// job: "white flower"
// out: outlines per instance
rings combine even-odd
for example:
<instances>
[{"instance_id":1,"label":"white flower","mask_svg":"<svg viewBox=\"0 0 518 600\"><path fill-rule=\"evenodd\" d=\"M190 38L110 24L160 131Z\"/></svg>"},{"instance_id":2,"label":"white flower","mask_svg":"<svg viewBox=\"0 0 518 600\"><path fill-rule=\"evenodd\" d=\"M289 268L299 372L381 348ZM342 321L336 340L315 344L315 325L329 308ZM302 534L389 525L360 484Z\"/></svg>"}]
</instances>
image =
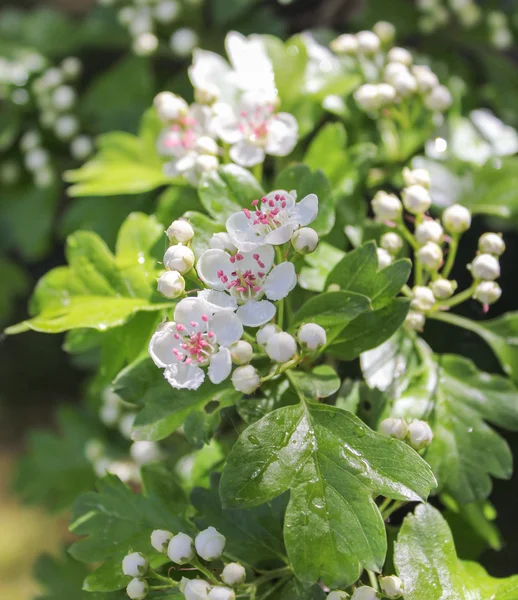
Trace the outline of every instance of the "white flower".
<instances>
[{"instance_id":1,"label":"white flower","mask_svg":"<svg viewBox=\"0 0 518 600\"><path fill-rule=\"evenodd\" d=\"M387 58L389 62L395 62L404 64L406 66L410 66L413 61L412 55L407 49L399 47L392 47L387 54Z\"/></svg>"},{"instance_id":2,"label":"white flower","mask_svg":"<svg viewBox=\"0 0 518 600\"><path fill-rule=\"evenodd\" d=\"M387 193L383 191L378 191L371 202L372 209L377 220L381 222L398 220L402 212L402 205L400 200L395 195Z\"/></svg>"},{"instance_id":3,"label":"white flower","mask_svg":"<svg viewBox=\"0 0 518 600\"><path fill-rule=\"evenodd\" d=\"M82 70L82 64L80 60L76 57L71 56L64 59L61 64L61 69L63 73L66 77L70 79L74 79L78 77Z\"/></svg>"},{"instance_id":4,"label":"white flower","mask_svg":"<svg viewBox=\"0 0 518 600\"><path fill-rule=\"evenodd\" d=\"M421 331L423 328L426 320L424 314L420 312L414 310L410 310L407 315L405 321L405 326L414 331Z\"/></svg>"},{"instance_id":5,"label":"white flower","mask_svg":"<svg viewBox=\"0 0 518 600\"><path fill-rule=\"evenodd\" d=\"M257 331L256 336L256 341L261 347L265 347L267 343L269 338L274 334L281 331L280 327L273 323L269 323Z\"/></svg>"},{"instance_id":6,"label":"white flower","mask_svg":"<svg viewBox=\"0 0 518 600\"><path fill-rule=\"evenodd\" d=\"M206 582L200 579L188 580L183 591L186 600L209 600L209 596L208 594L211 588L211 586Z\"/></svg>"},{"instance_id":7,"label":"white flower","mask_svg":"<svg viewBox=\"0 0 518 600\"><path fill-rule=\"evenodd\" d=\"M179 96L170 92L165 91L159 93L154 99L154 105L160 119L165 122L169 122L173 123L188 115L189 107L186 101Z\"/></svg>"},{"instance_id":8,"label":"white flower","mask_svg":"<svg viewBox=\"0 0 518 600\"><path fill-rule=\"evenodd\" d=\"M239 340L230 347L233 364L242 365L249 363L252 358L253 354L253 349L252 345L248 342L243 340Z\"/></svg>"},{"instance_id":9,"label":"white flower","mask_svg":"<svg viewBox=\"0 0 518 600\"><path fill-rule=\"evenodd\" d=\"M395 439L403 440L406 438L408 431L408 427L406 421L403 419L390 417L390 418L385 419L380 423L379 430L381 433L387 436L397 438Z\"/></svg>"},{"instance_id":10,"label":"white flower","mask_svg":"<svg viewBox=\"0 0 518 600\"><path fill-rule=\"evenodd\" d=\"M438 278L430 283L430 287L435 297L439 299L445 299L451 297L455 291L457 286L455 282L448 280L444 278Z\"/></svg>"},{"instance_id":11,"label":"white flower","mask_svg":"<svg viewBox=\"0 0 518 600\"><path fill-rule=\"evenodd\" d=\"M410 305L412 309L422 311L420 312L425 312L433 307L435 303L435 297L432 291L429 287L421 286L415 286L412 291L413 295Z\"/></svg>"},{"instance_id":12,"label":"white flower","mask_svg":"<svg viewBox=\"0 0 518 600\"><path fill-rule=\"evenodd\" d=\"M382 104L379 94L378 86L376 84L366 83L359 87L354 93L354 98L360 109L368 112L378 110Z\"/></svg>"},{"instance_id":13,"label":"white flower","mask_svg":"<svg viewBox=\"0 0 518 600\"><path fill-rule=\"evenodd\" d=\"M78 160L82 160L89 156L93 152L94 146L92 139L86 135L79 135L72 140L70 146L70 150L73 157Z\"/></svg>"},{"instance_id":14,"label":"white flower","mask_svg":"<svg viewBox=\"0 0 518 600\"><path fill-rule=\"evenodd\" d=\"M431 219L428 219L416 226L414 234L419 244L423 245L428 242L433 242L438 244L442 242L443 236L443 229L439 222Z\"/></svg>"},{"instance_id":15,"label":"white flower","mask_svg":"<svg viewBox=\"0 0 518 600\"><path fill-rule=\"evenodd\" d=\"M445 209L442 216L442 221L446 229L451 233L461 233L469 229L471 222L471 212L465 207L459 204L455 204Z\"/></svg>"},{"instance_id":16,"label":"white flower","mask_svg":"<svg viewBox=\"0 0 518 600\"><path fill-rule=\"evenodd\" d=\"M56 119L54 126L54 131L57 137L62 140L68 140L77 134L79 130L79 121L75 116L71 115L63 115Z\"/></svg>"},{"instance_id":17,"label":"white flower","mask_svg":"<svg viewBox=\"0 0 518 600\"><path fill-rule=\"evenodd\" d=\"M182 274L185 274L193 268L195 260L194 254L190 248L181 244L177 244L169 247L165 253L163 262L165 267L169 270L173 271L175 270Z\"/></svg>"},{"instance_id":18,"label":"white flower","mask_svg":"<svg viewBox=\"0 0 518 600\"><path fill-rule=\"evenodd\" d=\"M167 550L167 554L171 561L177 564L181 565L189 563L195 556L193 539L185 533L180 532L171 538Z\"/></svg>"},{"instance_id":19,"label":"white flower","mask_svg":"<svg viewBox=\"0 0 518 600\"><path fill-rule=\"evenodd\" d=\"M149 562L147 558L141 553L135 552L125 556L122 562L122 570L125 575L133 577L138 577L145 574L147 571L149 566Z\"/></svg>"},{"instance_id":20,"label":"white flower","mask_svg":"<svg viewBox=\"0 0 518 600\"><path fill-rule=\"evenodd\" d=\"M193 50L197 45L199 41L196 31L188 27L184 27L179 29L178 29L171 35L169 44L173 52L178 55L183 57L191 54Z\"/></svg>"},{"instance_id":21,"label":"white flower","mask_svg":"<svg viewBox=\"0 0 518 600\"><path fill-rule=\"evenodd\" d=\"M39 147L41 144L41 136L39 131L34 130L30 130L25 133L20 139L19 145L21 150L24 152L29 152L29 151Z\"/></svg>"},{"instance_id":22,"label":"white flower","mask_svg":"<svg viewBox=\"0 0 518 600\"><path fill-rule=\"evenodd\" d=\"M313 252L317 247L319 240L318 233L314 229L307 227L303 227L294 232L291 241L293 246L296 251L301 254L307 254Z\"/></svg>"},{"instance_id":23,"label":"white flower","mask_svg":"<svg viewBox=\"0 0 518 600\"><path fill-rule=\"evenodd\" d=\"M386 250L382 248L378 248L376 249L378 264L378 269L384 269L392 263L393 259L390 253Z\"/></svg>"},{"instance_id":24,"label":"white flower","mask_svg":"<svg viewBox=\"0 0 518 600\"><path fill-rule=\"evenodd\" d=\"M245 394L251 394L260 386L260 378L256 369L251 365L245 365L247 366L242 366L235 369L232 375L232 383L235 389Z\"/></svg>"},{"instance_id":25,"label":"white flower","mask_svg":"<svg viewBox=\"0 0 518 600\"><path fill-rule=\"evenodd\" d=\"M439 85L439 80L435 73L426 65L414 65L412 68L412 72L417 82L419 91L423 93L427 93L434 88Z\"/></svg>"},{"instance_id":26,"label":"white flower","mask_svg":"<svg viewBox=\"0 0 518 600\"><path fill-rule=\"evenodd\" d=\"M380 241L380 247L390 253L392 256L396 256L400 252L403 247L403 241L400 235L394 232L387 232L381 236Z\"/></svg>"},{"instance_id":27,"label":"white flower","mask_svg":"<svg viewBox=\"0 0 518 600\"><path fill-rule=\"evenodd\" d=\"M359 51L366 54L375 54L379 50L381 43L380 39L374 32L366 30L367 31L361 31L356 34L357 39L359 47Z\"/></svg>"},{"instance_id":28,"label":"white flower","mask_svg":"<svg viewBox=\"0 0 518 600\"><path fill-rule=\"evenodd\" d=\"M99 440L95 439L91 439L85 444L84 453L87 459L92 463L99 459L103 457L105 449L104 448L104 444Z\"/></svg>"},{"instance_id":29,"label":"white flower","mask_svg":"<svg viewBox=\"0 0 518 600\"><path fill-rule=\"evenodd\" d=\"M232 586L239 585L245 582L246 578L246 570L241 564L237 563L230 563L225 566L221 575L222 581L228 585Z\"/></svg>"},{"instance_id":30,"label":"white flower","mask_svg":"<svg viewBox=\"0 0 518 600\"><path fill-rule=\"evenodd\" d=\"M172 299L179 297L185 292L185 281L178 271L172 270L174 271L167 271L160 276L157 287L158 291L167 298Z\"/></svg>"},{"instance_id":31,"label":"white flower","mask_svg":"<svg viewBox=\"0 0 518 600\"><path fill-rule=\"evenodd\" d=\"M349 598L349 594L348 594L344 591L339 590L336 590L332 591L327 595L326 600L346 600Z\"/></svg>"},{"instance_id":32,"label":"white flower","mask_svg":"<svg viewBox=\"0 0 518 600\"><path fill-rule=\"evenodd\" d=\"M433 88L429 94L425 96L424 100L425 106L431 110L436 111L443 112L447 110L451 105L453 100L450 92L447 87L442 85L438 85Z\"/></svg>"},{"instance_id":33,"label":"white flower","mask_svg":"<svg viewBox=\"0 0 518 600\"><path fill-rule=\"evenodd\" d=\"M276 362L281 363L289 361L297 353L297 345L293 336L285 332L281 331L270 336L265 348L267 355Z\"/></svg>"},{"instance_id":34,"label":"white flower","mask_svg":"<svg viewBox=\"0 0 518 600\"><path fill-rule=\"evenodd\" d=\"M505 244L503 240L501 235L494 233L484 233L480 238L478 244L479 251L482 253L491 254L495 256L501 256L505 250Z\"/></svg>"},{"instance_id":35,"label":"white flower","mask_svg":"<svg viewBox=\"0 0 518 600\"><path fill-rule=\"evenodd\" d=\"M354 54L358 51L359 47L359 43L357 37L352 34L342 34L335 39L331 41L330 46L333 51L338 54Z\"/></svg>"},{"instance_id":36,"label":"white flower","mask_svg":"<svg viewBox=\"0 0 518 600\"><path fill-rule=\"evenodd\" d=\"M471 271L473 278L488 281L496 280L500 275L500 265L498 259L489 254L478 254L469 267Z\"/></svg>"},{"instance_id":37,"label":"white flower","mask_svg":"<svg viewBox=\"0 0 518 600\"><path fill-rule=\"evenodd\" d=\"M496 282L492 281L483 281L477 285L473 294L473 298L479 301L484 305L489 305L493 304L498 301L501 296L502 292L501 288Z\"/></svg>"},{"instance_id":38,"label":"white flower","mask_svg":"<svg viewBox=\"0 0 518 600\"><path fill-rule=\"evenodd\" d=\"M235 600L236 596L234 591L230 588L225 587L221 586L215 586L210 590L209 595L209 600Z\"/></svg>"},{"instance_id":39,"label":"white flower","mask_svg":"<svg viewBox=\"0 0 518 600\"><path fill-rule=\"evenodd\" d=\"M255 252L238 252L234 257L222 250L216 249L210 249L203 253L197 264L197 270L201 279L214 290L225 291L230 295L235 306L240 305L236 314L244 325L254 327L265 324L273 318L276 312L275 306L270 300L277 301L287 296L290 291L295 287L297 280L294 265L289 262L284 262L272 268L274 257L273 247L269 245L256 247ZM269 299L261 300L264 295Z\"/></svg>"},{"instance_id":40,"label":"white flower","mask_svg":"<svg viewBox=\"0 0 518 600\"><path fill-rule=\"evenodd\" d=\"M393 24L389 22L385 21L379 21L373 26L373 30L375 34L379 37L382 43L387 44L391 42L394 38L396 34L396 30Z\"/></svg>"},{"instance_id":41,"label":"white flower","mask_svg":"<svg viewBox=\"0 0 518 600\"><path fill-rule=\"evenodd\" d=\"M210 248L215 249L225 250L231 254L235 254L238 250L236 246L232 242L230 235L226 232L222 232L213 234L209 241Z\"/></svg>"},{"instance_id":42,"label":"white flower","mask_svg":"<svg viewBox=\"0 0 518 600\"><path fill-rule=\"evenodd\" d=\"M24 162L26 167L29 171L36 171L40 170L45 167L48 163L50 158L49 154L46 150L42 148L37 147L28 151L24 158Z\"/></svg>"},{"instance_id":43,"label":"white flower","mask_svg":"<svg viewBox=\"0 0 518 600\"><path fill-rule=\"evenodd\" d=\"M219 98L220 93L218 88L212 84L208 84L203 87L199 87L195 88L194 92L195 102L204 105L213 105Z\"/></svg>"},{"instance_id":44,"label":"white flower","mask_svg":"<svg viewBox=\"0 0 518 600\"><path fill-rule=\"evenodd\" d=\"M417 257L426 269L430 271L436 271L442 265L443 261L443 253L441 247L437 244L433 242L427 242L416 253Z\"/></svg>"},{"instance_id":45,"label":"white flower","mask_svg":"<svg viewBox=\"0 0 518 600\"><path fill-rule=\"evenodd\" d=\"M151 535L151 544L154 549L158 552L163 553L167 553L168 546L170 541L174 534L166 530L154 530Z\"/></svg>"},{"instance_id":46,"label":"white flower","mask_svg":"<svg viewBox=\"0 0 518 600\"><path fill-rule=\"evenodd\" d=\"M175 0L161 0L154 8L153 13L155 18L158 22L166 24L175 21L181 10L181 5Z\"/></svg>"},{"instance_id":47,"label":"white flower","mask_svg":"<svg viewBox=\"0 0 518 600\"><path fill-rule=\"evenodd\" d=\"M421 214L426 212L429 208L431 204L431 197L429 191L424 187L420 185L414 185L404 188L402 195L403 203L406 209L413 214Z\"/></svg>"},{"instance_id":48,"label":"white flower","mask_svg":"<svg viewBox=\"0 0 518 600\"><path fill-rule=\"evenodd\" d=\"M430 186L431 181L430 176L430 172L424 168L410 169L406 166L403 170L403 178L406 186L419 185L428 189Z\"/></svg>"},{"instance_id":49,"label":"white flower","mask_svg":"<svg viewBox=\"0 0 518 600\"><path fill-rule=\"evenodd\" d=\"M155 442L147 441L134 441L130 448L130 454L134 461L140 466L158 462L162 457L159 445Z\"/></svg>"},{"instance_id":50,"label":"white flower","mask_svg":"<svg viewBox=\"0 0 518 600\"><path fill-rule=\"evenodd\" d=\"M136 418L136 413L127 413L119 419L118 425L118 429L122 436L129 440L131 439L133 426Z\"/></svg>"},{"instance_id":51,"label":"white flower","mask_svg":"<svg viewBox=\"0 0 518 600\"><path fill-rule=\"evenodd\" d=\"M206 561L214 561L221 557L226 543L226 538L213 527L209 527L198 534L195 539L195 545L198 555Z\"/></svg>"},{"instance_id":52,"label":"white flower","mask_svg":"<svg viewBox=\"0 0 518 600\"><path fill-rule=\"evenodd\" d=\"M351 600L377 600L380 596L372 587L366 586L361 586L356 589L351 596Z\"/></svg>"},{"instance_id":53,"label":"white flower","mask_svg":"<svg viewBox=\"0 0 518 600\"><path fill-rule=\"evenodd\" d=\"M427 422L420 420L413 420L408 426L408 442L415 450L419 450L430 445L433 439L433 432Z\"/></svg>"},{"instance_id":54,"label":"white flower","mask_svg":"<svg viewBox=\"0 0 518 600\"><path fill-rule=\"evenodd\" d=\"M137 578L133 578L130 582L126 588L126 592L128 596L131 600L143 600L148 594L149 588L149 584L143 579Z\"/></svg>"},{"instance_id":55,"label":"white flower","mask_svg":"<svg viewBox=\"0 0 518 600\"><path fill-rule=\"evenodd\" d=\"M189 222L184 219L180 219L173 221L171 225L167 228L167 236L171 241L175 240L181 243L185 243L191 240L194 236L194 231L192 227Z\"/></svg>"},{"instance_id":56,"label":"white flower","mask_svg":"<svg viewBox=\"0 0 518 600\"><path fill-rule=\"evenodd\" d=\"M327 338L325 329L319 325L314 323L306 323L301 326L296 337L303 348L304 347L312 351L327 344Z\"/></svg>"},{"instance_id":57,"label":"white flower","mask_svg":"<svg viewBox=\"0 0 518 600\"><path fill-rule=\"evenodd\" d=\"M53 91L52 98L52 102L54 107L59 111L65 111L71 109L75 103L76 99L76 94L74 90L71 86L65 85L61 85Z\"/></svg>"},{"instance_id":58,"label":"white flower","mask_svg":"<svg viewBox=\"0 0 518 600\"><path fill-rule=\"evenodd\" d=\"M401 597L403 593L404 586L402 581L399 577L392 575L394 576L387 576L379 578L380 586L386 597L393 600Z\"/></svg>"}]
</instances>

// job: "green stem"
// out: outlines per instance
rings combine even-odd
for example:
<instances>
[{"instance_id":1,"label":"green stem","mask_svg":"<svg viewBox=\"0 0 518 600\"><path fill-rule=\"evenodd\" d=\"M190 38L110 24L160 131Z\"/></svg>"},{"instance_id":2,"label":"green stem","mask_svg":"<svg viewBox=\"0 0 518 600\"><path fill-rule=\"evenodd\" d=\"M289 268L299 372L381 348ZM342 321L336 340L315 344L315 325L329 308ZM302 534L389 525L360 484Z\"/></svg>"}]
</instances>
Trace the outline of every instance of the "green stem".
<instances>
[{"instance_id":1,"label":"green stem","mask_svg":"<svg viewBox=\"0 0 518 600\"><path fill-rule=\"evenodd\" d=\"M286 577L292 575L292 571L291 567L287 566L288 567L284 567L274 570L270 571L266 573L257 579L253 582L255 586L259 586L273 579Z\"/></svg>"},{"instance_id":2,"label":"green stem","mask_svg":"<svg viewBox=\"0 0 518 600\"><path fill-rule=\"evenodd\" d=\"M284 311L284 298L277 302L278 307L277 318L277 322L280 328L283 329ZM282 250L280 246L275 246L276 263L279 265L284 261Z\"/></svg>"},{"instance_id":3,"label":"green stem","mask_svg":"<svg viewBox=\"0 0 518 600\"><path fill-rule=\"evenodd\" d=\"M408 502L404 501L395 501L393 505L386 509L385 511L382 515L384 520L388 519L389 516L394 512L403 506Z\"/></svg>"},{"instance_id":4,"label":"green stem","mask_svg":"<svg viewBox=\"0 0 518 600\"><path fill-rule=\"evenodd\" d=\"M174 580L168 577L162 575L150 567L147 572L154 579L156 579L169 583L169 587L175 586L178 585Z\"/></svg>"},{"instance_id":5,"label":"green stem","mask_svg":"<svg viewBox=\"0 0 518 600\"><path fill-rule=\"evenodd\" d=\"M417 286L421 286L423 282L423 270L422 265L419 259L414 254L414 285Z\"/></svg>"},{"instance_id":6,"label":"green stem","mask_svg":"<svg viewBox=\"0 0 518 600\"><path fill-rule=\"evenodd\" d=\"M414 251L419 249L419 245L417 241L409 230L406 226L402 219L397 222L397 229L401 234L404 238L410 245Z\"/></svg>"},{"instance_id":7,"label":"green stem","mask_svg":"<svg viewBox=\"0 0 518 600\"><path fill-rule=\"evenodd\" d=\"M384 514L383 513L391 502L392 502L392 499L388 498L386 498L378 508L380 512L380 513Z\"/></svg>"},{"instance_id":8,"label":"green stem","mask_svg":"<svg viewBox=\"0 0 518 600\"><path fill-rule=\"evenodd\" d=\"M453 296L447 300L441 301L437 308L433 311L440 310L446 308L450 308L459 304L471 298L476 288L476 283L473 283L469 288L458 294Z\"/></svg>"},{"instance_id":9,"label":"green stem","mask_svg":"<svg viewBox=\"0 0 518 600\"><path fill-rule=\"evenodd\" d=\"M259 183L262 183L263 173L263 162L260 162L252 168L252 171L254 176Z\"/></svg>"},{"instance_id":10,"label":"green stem","mask_svg":"<svg viewBox=\"0 0 518 600\"><path fill-rule=\"evenodd\" d=\"M197 557L193 558L190 563L194 566L202 573L213 583L220 586L220 582L215 576L208 568L201 564L201 563Z\"/></svg>"},{"instance_id":11,"label":"green stem","mask_svg":"<svg viewBox=\"0 0 518 600\"><path fill-rule=\"evenodd\" d=\"M149 589L152 590L160 590L169 589L172 587L176 587L178 584L175 582L174 581L172 585L152 586L150 586Z\"/></svg>"},{"instance_id":12,"label":"green stem","mask_svg":"<svg viewBox=\"0 0 518 600\"><path fill-rule=\"evenodd\" d=\"M401 291L404 295L412 299L413 295L411 288L407 285L406 284L402 287Z\"/></svg>"},{"instance_id":13,"label":"green stem","mask_svg":"<svg viewBox=\"0 0 518 600\"><path fill-rule=\"evenodd\" d=\"M377 591L379 591L378 581L374 572L367 570L367 572L371 586L372 587Z\"/></svg>"},{"instance_id":14,"label":"green stem","mask_svg":"<svg viewBox=\"0 0 518 600\"><path fill-rule=\"evenodd\" d=\"M262 378L261 379L261 384L272 379L283 373L288 371L299 364L303 360L303 355L295 356L297 357L288 362L278 366L273 373Z\"/></svg>"},{"instance_id":15,"label":"green stem","mask_svg":"<svg viewBox=\"0 0 518 600\"><path fill-rule=\"evenodd\" d=\"M230 153L230 144L226 143L223 143L223 164L227 164L231 162Z\"/></svg>"},{"instance_id":16,"label":"green stem","mask_svg":"<svg viewBox=\"0 0 518 600\"><path fill-rule=\"evenodd\" d=\"M250 334L246 332L244 332L242 337L247 341L251 343L251 344L255 344L256 342L255 338Z\"/></svg>"},{"instance_id":17,"label":"green stem","mask_svg":"<svg viewBox=\"0 0 518 600\"><path fill-rule=\"evenodd\" d=\"M441 276L447 279L451 272L454 265L459 243L460 234L453 234L449 247L448 257L445 265L441 272Z\"/></svg>"}]
</instances>

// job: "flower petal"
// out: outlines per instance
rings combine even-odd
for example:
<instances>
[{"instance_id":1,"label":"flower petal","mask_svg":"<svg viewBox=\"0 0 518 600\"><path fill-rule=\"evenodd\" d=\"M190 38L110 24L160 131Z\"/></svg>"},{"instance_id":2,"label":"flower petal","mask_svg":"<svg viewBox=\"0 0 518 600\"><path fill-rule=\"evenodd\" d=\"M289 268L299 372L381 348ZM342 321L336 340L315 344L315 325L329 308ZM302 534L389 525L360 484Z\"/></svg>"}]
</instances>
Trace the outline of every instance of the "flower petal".
<instances>
[{"instance_id":1,"label":"flower petal","mask_svg":"<svg viewBox=\"0 0 518 600\"><path fill-rule=\"evenodd\" d=\"M227 347L240 339L243 334L243 325L235 313L228 311L220 311L214 315L210 322L209 329L215 333L216 337L216 342L221 346Z\"/></svg>"},{"instance_id":2,"label":"flower petal","mask_svg":"<svg viewBox=\"0 0 518 600\"><path fill-rule=\"evenodd\" d=\"M245 140L242 140L233 145L230 150L230 158L237 164L244 167L251 167L263 162L265 158L265 154L263 149Z\"/></svg>"},{"instance_id":3,"label":"flower petal","mask_svg":"<svg viewBox=\"0 0 518 600\"><path fill-rule=\"evenodd\" d=\"M231 67L226 60L216 53L199 49L195 49L193 53L193 61L192 65L188 70L189 77L194 88L209 88L214 86L222 92L227 92L226 87L225 83L232 71ZM236 93L232 90L232 96ZM225 100L221 96L220 100ZM228 102L231 97L227 97Z\"/></svg>"},{"instance_id":4,"label":"flower petal","mask_svg":"<svg viewBox=\"0 0 518 600\"><path fill-rule=\"evenodd\" d=\"M194 390L198 389L203 382L205 377L204 371L198 366L192 364L188 365L184 363L177 363L167 367L163 374L165 378L174 389L185 389Z\"/></svg>"},{"instance_id":5,"label":"flower petal","mask_svg":"<svg viewBox=\"0 0 518 600\"><path fill-rule=\"evenodd\" d=\"M273 265L275 255L275 251L271 245L263 245L258 247L253 252L247 252L239 253L242 258L241 260L236 260L235 266L238 266L241 272L248 270L251 270L255 275L259 272L268 273Z\"/></svg>"},{"instance_id":6,"label":"flower petal","mask_svg":"<svg viewBox=\"0 0 518 600\"><path fill-rule=\"evenodd\" d=\"M236 315L237 314L244 326L257 327L263 325L272 319L276 313L276 307L270 302L266 300L257 301L255 300L251 300L238 308Z\"/></svg>"},{"instance_id":7,"label":"flower petal","mask_svg":"<svg viewBox=\"0 0 518 600\"><path fill-rule=\"evenodd\" d=\"M207 327L205 319L202 318L205 316L209 316L210 312L208 307L200 298L184 298L175 306L174 316L176 323L184 326L189 332L200 331L205 331Z\"/></svg>"},{"instance_id":8,"label":"flower petal","mask_svg":"<svg viewBox=\"0 0 518 600\"><path fill-rule=\"evenodd\" d=\"M240 127L240 122L233 112L227 111L220 113L216 119L215 127L217 135L225 142L231 144L235 144L243 139L243 133Z\"/></svg>"},{"instance_id":9,"label":"flower petal","mask_svg":"<svg viewBox=\"0 0 518 600\"><path fill-rule=\"evenodd\" d=\"M288 191L280 189L281 190L275 190L267 194L265 197L269 202L273 200L275 207L280 208L280 209L285 208L289 210L295 206L296 198L294 195L297 191ZM284 207L282 206L284 203Z\"/></svg>"},{"instance_id":10,"label":"flower petal","mask_svg":"<svg viewBox=\"0 0 518 600\"><path fill-rule=\"evenodd\" d=\"M314 221L318 213L318 197L314 194L309 194L302 199L295 206L290 215L302 226L305 226Z\"/></svg>"},{"instance_id":11,"label":"flower petal","mask_svg":"<svg viewBox=\"0 0 518 600\"><path fill-rule=\"evenodd\" d=\"M213 289L223 291L225 288L225 284L218 278L218 272L222 270L225 272L230 264L230 255L226 252L220 249L209 249L203 253L197 263L196 269L201 280Z\"/></svg>"},{"instance_id":12,"label":"flower petal","mask_svg":"<svg viewBox=\"0 0 518 600\"><path fill-rule=\"evenodd\" d=\"M208 372L209 379L214 384L218 384L227 379L231 372L232 366L231 354L228 348L221 348L218 352L211 357Z\"/></svg>"},{"instance_id":13,"label":"flower petal","mask_svg":"<svg viewBox=\"0 0 518 600\"><path fill-rule=\"evenodd\" d=\"M164 368L172 364L178 362L173 350L178 348L182 340L177 340L174 336L176 332L176 324L172 322L162 324L153 335L150 341L148 348L149 354L156 366L160 368Z\"/></svg>"},{"instance_id":14,"label":"flower petal","mask_svg":"<svg viewBox=\"0 0 518 600\"><path fill-rule=\"evenodd\" d=\"M264 237L261 233L257 231L251 226L250 221L243 212L236 212L227 219L226 224L226 229L230 236L233 243L242 251L247 252L255 250L264 243Z\"/></svg>"},{"instance_id":15,"label":"flower petal","mask_svg":"<svg viewBox=\"0 0 518 600\"><path fill-rule=\"evenodd\" d=\"M220 311L235 311L237 308L237 303L234 298L225 292L218 291L212 290L203 290L198 293L198 297L204 301L210 310L211 313L214 314Z\"/></svg>"},{"instance_id":16,"label":"flower petal","mask_svg":"<svg viewBox=\"0 0 518 600\"><path fill-rule=\"evenodd\" d=\"M275 156L286 156L292 152L298 140L298 123L293 115L286 113L278 113L270 118L267 123L267 127L268 131L265 149L267 154Z\"/></svg>"},{"instance_id":17,"label":"flower petal","mask_svg":"<svg viewBox=\"0 0 518 600\"><path fill-rule=\"evenodd\" d=\"M275 301L280 300L288 295L293 290L297 283L297 278L294 265L290 262L284 262L276 266L275 266L267 277L263 286L263 289L267 297L271 300Z\"/></svg>"},{"instance_id":18,"label":"flower petal","mask_svg":"<svg viewBox=\"0 0 518 600\"><path fill-rule=\"evenodd\" d=\"M268 244L279 245L286 243L290 240L294 232L297 227L297 224L293 222L288 222L280 227L272 231L266 236L264 241Z\"/></svg>"}]
</instances>

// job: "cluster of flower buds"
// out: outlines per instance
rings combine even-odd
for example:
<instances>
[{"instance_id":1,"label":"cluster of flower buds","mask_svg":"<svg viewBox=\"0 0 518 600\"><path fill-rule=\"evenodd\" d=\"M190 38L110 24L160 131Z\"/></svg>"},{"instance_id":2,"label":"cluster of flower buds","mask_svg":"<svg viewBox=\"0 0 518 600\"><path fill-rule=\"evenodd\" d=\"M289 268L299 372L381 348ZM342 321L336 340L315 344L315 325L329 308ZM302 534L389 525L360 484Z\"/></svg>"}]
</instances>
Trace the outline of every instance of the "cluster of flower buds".
<instances>
[{"instance_id":1,"label":"cluster of flower buds","mask_svg":"<svg viewBox=\"0 0 518 600\"><path fill-rule=\"evenodd\" d=\"M183 219L177 219L168 228L166 232L169 241L172 245L169 246L164 255L163 264L166 270L159 278L157 287L159 292L167 298L174 299L183 295L185 290L185 282L183 275L191 271L195 263L195 257L193 252L190 247L191 240L194 236L194 230L188 221Z\"/></svg>"},{"instance_id":2,"label":"cluster of flower buds","mask_svg":"<svg viewBox=\"0 0 518 600\"><path fill-rule=\"evenodd\" d=\"M101 405L99 409L99 416L102 423L109 428L117 428L123 437L127 439L131 439L131 431L136 415L134 410L134 406L125 402L109 387L106 387L101 394Z\"/></svg>"},{"instance_id":3,"label":"cluster of flower buds","mask_svg":"<svg viewBox=\"0 0 518 600\"><path fill-rule=\"evenodd\" d=\"M120 23L128 32L132 39L132 47L135 54L142 56L152 55L157 51L161 39L169 39L169 45L173 52L179 56L186 56L190 54L198 42L198 36L194 30L188 27L177 28L178 22L181 18L183 10L182 3L178 0L99 0L99 3L105 6L115 6L117 10L117 16Z\"/></svg>"},{"instance_id":4,"label":"cluster of flower buds","mask_svg":"<svg viewBox=\"0 0 518 600\"><path fill-rule=\"evenodd\" d=\"M404 48L391 46L394 35L393 27L389 23L381 22L376 24L374 31L362 31L356 34L344 34L335 39L330 46L333 51L355 66L364 79L364 83L355 91L354 97L359 108L365 112L372 113L415 99L420 99L427 110L434 112L444 112L451 106L452 98L448 88L440 84L437 75L427 65L414 65L412 54Z\"/></svg>"},{"instance_id":5,"label":"cluster of flower buds","mask_svg":"<svg viewBox=\"0 0 518 600\"><path fill-rule=\"evenodd\" d=\"M409 423L405 420L401 418L396 418L390 417L383 420L380 424L379 429L381 433L387 436L406 441L410 446L416 450L420 450L430 445L433 439L433 433L428 423L424 421L415 419Z\"/></svg>"},{"instance_id":6,"label":"cluster of flower buds","mask_svg":"<svg viewBox=\"0 0 518 600\"><path fill-rule=\"evenodd\" d=\"M424 33L430 33L445 26L454 18L459 22L462 27L468 29L474 27L482 19L482 11L475 0L448 0L447 4L439 0L417 0L417 6L421 14L418 24L419 29Z\"/></svg>"},{"instance_id":7,"label":"cluster of flower buds","mask_svg":"<svg viewBox=\"0 0 518 600\"><path fill-rule=\"evenodd\" d=\"M505 250L505 244L500 233L485 233L480 238L478 244L478 254L468 267L474 279L474 288L473 297L481 303L487 312L489 306L499 300L502 292L501 288L495 280L500 276L500 270L499 257Z\"/></svg>"},{"instance_id":8,"label":"cluster of flower buds","mask_svg":"<svg viewBox=\"0 0 518 600\"><path fill-rule=\"evenodd\" d=\"M498 11L491 11L487 16L487 22L489 30L490 40L491 44L496 48L500 50L505 50L511 47L514 41L512 31L510 27L509 17L504 12Z\"/></svg>"}]
</instances>

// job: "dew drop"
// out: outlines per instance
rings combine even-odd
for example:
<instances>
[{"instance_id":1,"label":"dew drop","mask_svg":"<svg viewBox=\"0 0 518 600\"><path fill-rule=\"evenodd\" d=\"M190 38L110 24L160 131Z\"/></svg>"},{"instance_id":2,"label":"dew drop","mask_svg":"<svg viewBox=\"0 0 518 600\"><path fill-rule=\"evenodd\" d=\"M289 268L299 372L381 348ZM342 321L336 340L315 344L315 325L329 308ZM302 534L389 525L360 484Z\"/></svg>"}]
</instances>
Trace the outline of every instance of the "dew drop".
<instances>
[{"instance_id":1,"label":"dew drop","mask_svg":"<svg viewBox=\"0 0 518 600\"><path fill-rule=\"evenodd\" d=\"M467 431L469 432L467 433L472 433L473 431L473 427L469 427Z\"/></svg>"},{"instance_id":2,"label":"dew drop","mask_svg":"<svg viewBox=\"0 0 518 600\"><path fill-rule=\"evenodd\" d=\"M358 437L362 437L366 435L366 429L363 427L358 425L354 427L354 432Z\"/></svg>"},{"instance_id":3,"label":"dew drop","mask_svg":"<svg viewBox=\"0 0 518 600\"><path fill-rule=\"evenodd\" d=\"M248 441L252 444L256 446L260 446L260 442L256 435L250 434L248 437Z\"/></svg>"}]
</instances>

